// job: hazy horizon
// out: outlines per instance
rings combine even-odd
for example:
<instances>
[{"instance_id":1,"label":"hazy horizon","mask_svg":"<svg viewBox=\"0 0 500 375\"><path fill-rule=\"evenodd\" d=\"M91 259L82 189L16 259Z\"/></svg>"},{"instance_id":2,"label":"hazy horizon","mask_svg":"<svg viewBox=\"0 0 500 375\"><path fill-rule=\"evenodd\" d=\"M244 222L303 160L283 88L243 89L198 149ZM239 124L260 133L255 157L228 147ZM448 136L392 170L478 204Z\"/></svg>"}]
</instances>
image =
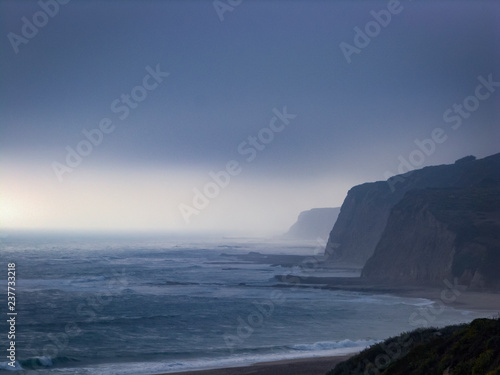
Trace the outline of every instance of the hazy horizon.
<instances>
[{"instance_id":1,"label":"hazy horizon","mask_svg":"<svg viewBox=\"0 0 500 375\"><path fill-rule=\"evenodd\" d=\"M0 228L4 230L231 233L255 235L285 233L301 211L316 207L340 207L348 190L356 184L386 179L390 174L397 174L402 158L416 168L450 163L469 154L481 158L500 152L500 50L500 3L492 1L437 2L245 1L220 14L211 1L157 1L116 3L111 1L62 2L15 1L0 2L1 23L0 128ZM39 3L58 5L49 9Z\"/></svg>"}]
</instances>

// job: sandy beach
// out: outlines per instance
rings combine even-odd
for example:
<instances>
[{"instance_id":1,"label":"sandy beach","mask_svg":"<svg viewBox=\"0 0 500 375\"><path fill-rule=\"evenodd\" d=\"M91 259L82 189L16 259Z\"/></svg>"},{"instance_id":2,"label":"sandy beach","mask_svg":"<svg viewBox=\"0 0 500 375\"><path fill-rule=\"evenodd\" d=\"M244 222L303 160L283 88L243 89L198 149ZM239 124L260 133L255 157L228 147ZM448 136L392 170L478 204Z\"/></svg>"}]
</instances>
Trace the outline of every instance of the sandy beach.
<instances>
[{"instance_id":1,"label":"sandy beach","mask_svg":"<svg viewBox=\"0 0 500 375\"><path fill-rule=\"evenodd\" d=\"M411 290L401 291L395 294L400 296L416 298L427 298L439 304L462 310L467 310L479 312L492 312L492 316L500 313L500 293L490 292L467 291L459 290L454 301L449 301L451 291L445 288L423 288L420 290Z\"/></svg>"},{"instance_id":2,"label":"sandy beach","mask_svg":"<svg viewBox=\"0 0 500 375\"><path fill-rule=\"evenodd\" d=\"M299 283L286 285L276 285L281 287L300 288L305 288L314 287L332 290L341 290L372 294L386 294L414 298L423 298L432 300L438 304L443 305L457 309L485 312L495 312L500 313L500 292L489 290L468 290L462 286L455 286L445 279L441 287L436 286L416 285L402 285L400 286L389 283L379 283L360 278L320 277L309 276L301 279ZM275 278L279 281L288 276L284 275L278 276Z\"/></svg>"},{"instance_id":3,"label":"sandy beach","mask_svg":"<svg viewBox=\"0 0 500 375\"><path fill-rule=\"evenodd\" d=\"M344 355L342 356L307 358L258 363L248 366L227 368L204 370L171 373L162 375L251 375L323 375L337 364L346 360L353 355Z\"/></svg>"}]
</instances>

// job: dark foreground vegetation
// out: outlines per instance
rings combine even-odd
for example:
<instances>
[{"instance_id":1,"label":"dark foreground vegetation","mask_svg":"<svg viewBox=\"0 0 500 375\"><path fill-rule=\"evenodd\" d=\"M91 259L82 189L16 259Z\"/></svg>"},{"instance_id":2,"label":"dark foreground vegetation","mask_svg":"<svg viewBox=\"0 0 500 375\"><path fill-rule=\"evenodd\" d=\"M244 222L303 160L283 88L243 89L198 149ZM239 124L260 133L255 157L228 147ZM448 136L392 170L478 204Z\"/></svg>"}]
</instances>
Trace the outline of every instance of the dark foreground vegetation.
<instances>
[{"instance_id":1,"label":"dark foreground vegetation","mask_svg":"<svg viewBox=\"0 0 500 375\"><path fill-rule=\"evenodd\" d=\"M500 375L500 318L496 319L477 319L469 324L450 326L439 329L434 328L420 329L388 339L367 349L346 361L339 364L326 375L462 375Z\"/></svg>"}]
</instances>

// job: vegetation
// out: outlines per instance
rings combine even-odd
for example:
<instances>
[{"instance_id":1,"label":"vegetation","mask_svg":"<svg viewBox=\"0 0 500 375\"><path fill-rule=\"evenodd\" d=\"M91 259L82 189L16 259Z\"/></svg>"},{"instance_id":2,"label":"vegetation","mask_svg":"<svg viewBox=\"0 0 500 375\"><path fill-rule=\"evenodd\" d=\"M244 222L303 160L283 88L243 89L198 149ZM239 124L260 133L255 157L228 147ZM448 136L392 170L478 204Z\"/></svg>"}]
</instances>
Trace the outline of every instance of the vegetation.
<instances>
[{"instance_id":1,"label":"vegetation","mask_svg":"<svg viewBox=\"0 0 500 375\"><path fill-rule=\"evenodd\" d=\"M388 339L365 350L359 354L340 364L326 374L329 375L447 375L500 375L500 319L477 319L469 324L450 326L439 329L434 328L420 329Z\"/></svg>"}]
</instances>

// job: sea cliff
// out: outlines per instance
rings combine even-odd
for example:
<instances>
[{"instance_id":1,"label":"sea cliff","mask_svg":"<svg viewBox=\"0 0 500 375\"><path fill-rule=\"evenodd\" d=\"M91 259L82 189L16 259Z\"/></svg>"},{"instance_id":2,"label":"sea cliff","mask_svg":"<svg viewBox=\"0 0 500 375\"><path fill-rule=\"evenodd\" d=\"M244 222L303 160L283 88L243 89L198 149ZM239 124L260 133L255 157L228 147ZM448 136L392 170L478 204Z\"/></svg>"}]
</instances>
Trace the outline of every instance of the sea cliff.
<instances>
[{"instance_id":1,"label":"sea cliff","mask_svg":"<svg viewBox=\"0 0 500 375\"><path fill-rule=\"evenodd\" d=\"M458 160L453 164L427 167L390 178L386 181L367 183L353 187L348 193L341 208L338 218L330 233L325 253L330 262L341 264L350 264L362 267L374 253L377 246L386 228L391 211L397 204L403 200L408 192L431 188L437 189L450 188L466 189L489 184L497 184L500 180L500 153L478 160L471 156ZM414 207L412 214L419 215L414 218L410 216L404 217L408 226L412 219L419 221L422 226L424 222L428 225L429 234L423 226L418 229L421 236L419 248L424 245L424 241L431 241L433 235L439 243L446 242L447 246L455 240L456 233L447 228L445 224L441 222L424 210ZM402 238L398 239L394 237L394 247L400 246L408 239ZM438 259L449 259L450 254L440 253ZM384 246L390 246L391 238L386 236L384 240ZM401 207L396 210L395 214L404 215L401 211Z\"/></svg>"}]
</instances>

